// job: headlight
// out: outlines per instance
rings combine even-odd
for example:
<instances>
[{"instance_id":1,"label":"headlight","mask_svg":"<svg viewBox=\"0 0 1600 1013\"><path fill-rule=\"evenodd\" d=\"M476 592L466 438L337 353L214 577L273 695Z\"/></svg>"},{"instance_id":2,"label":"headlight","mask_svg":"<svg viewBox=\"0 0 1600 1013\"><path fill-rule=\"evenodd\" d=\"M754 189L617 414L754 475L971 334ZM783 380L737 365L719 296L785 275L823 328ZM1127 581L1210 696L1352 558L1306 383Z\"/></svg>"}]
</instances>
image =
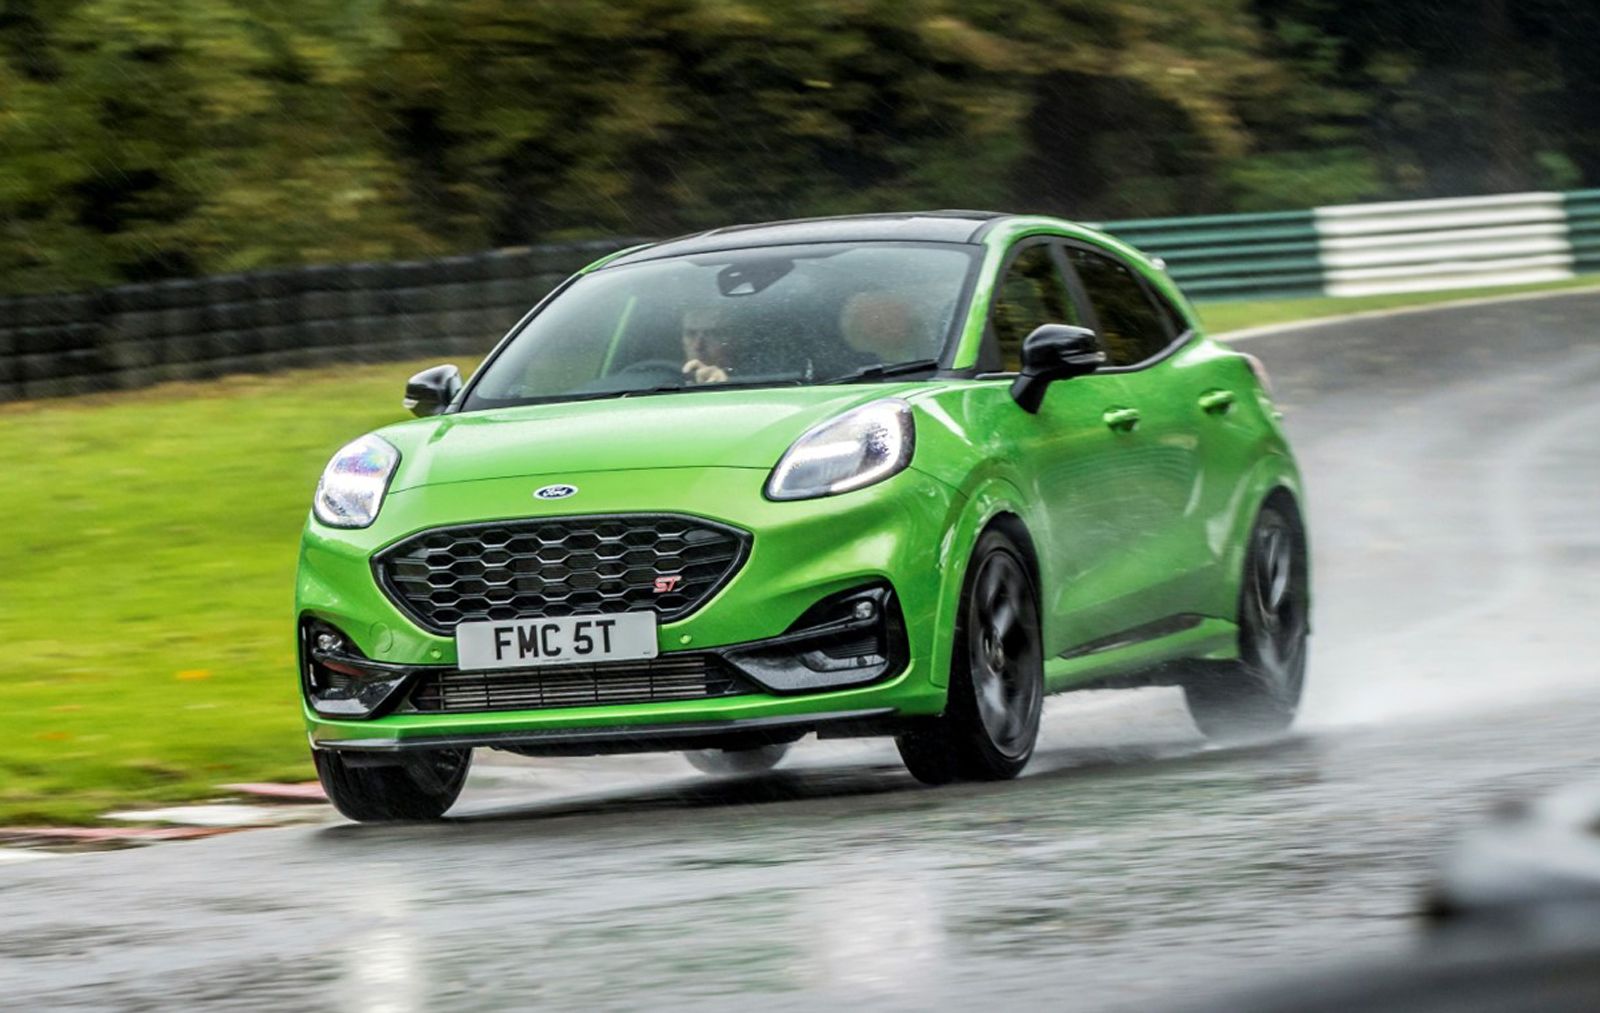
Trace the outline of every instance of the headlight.
<instances>
[{"instance_id":1,"label":"headlight","mask_svg":"<svg viewBox=\"0 0 1600 1013\"><path fill-rule=\"evenodd\" d=\"M766 485L766 497L775 500L799 500L844 493L879 482L903 470L911 459L914 446L914 427L909 403L896 399L884 399L850 411L807 431L787 450L774 469Z\"/></svg>"},{"instance_id":2,"label":"headlight","mask_svg":"<svg viewBox=\"0 0 1600 1013\"><path fill-rule=\"evenodd\" d=\"M376 519L387 487L400 458L399 452L389 443L374 435L366 435L346 445L335 454L323 472L314 497L313 511L318 520L329 526L345 528L361 528L369 526Z\"/></svg>"}]
</instances>

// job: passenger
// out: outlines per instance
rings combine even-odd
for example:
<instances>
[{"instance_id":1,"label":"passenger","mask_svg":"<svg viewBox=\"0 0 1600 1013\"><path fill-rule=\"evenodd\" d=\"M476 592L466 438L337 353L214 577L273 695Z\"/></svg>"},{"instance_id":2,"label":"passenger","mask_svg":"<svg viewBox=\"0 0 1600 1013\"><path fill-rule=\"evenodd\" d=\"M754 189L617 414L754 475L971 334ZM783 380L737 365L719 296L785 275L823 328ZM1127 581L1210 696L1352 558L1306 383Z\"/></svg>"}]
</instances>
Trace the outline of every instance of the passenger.
<instances>
[{"instance_id":1,"label":"passenger","mask_svg":"<svg viewBox=\"0 0 1600 1013\"><path fill-rule=\"evenodd\" d=\"M846 301L841 314L840 327L846 342L853 350L873 357L876 363L893 363L929 357L921 322L915 309L905 300L889 291L871 291L854 294Z\"/></svg>"}]
</instances>

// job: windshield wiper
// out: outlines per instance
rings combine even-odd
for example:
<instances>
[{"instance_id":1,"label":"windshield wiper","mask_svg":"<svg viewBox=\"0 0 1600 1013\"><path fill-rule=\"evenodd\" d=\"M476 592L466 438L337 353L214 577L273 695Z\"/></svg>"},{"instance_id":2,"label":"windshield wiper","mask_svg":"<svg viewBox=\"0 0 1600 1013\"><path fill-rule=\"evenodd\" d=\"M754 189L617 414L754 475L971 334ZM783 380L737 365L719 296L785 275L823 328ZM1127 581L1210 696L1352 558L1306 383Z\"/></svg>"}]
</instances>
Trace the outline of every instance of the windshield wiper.
<instances>
[{"instance_id":1,"label":"windshield wiper","mask_svg":"<svg viewBox=\"0 0 1600 1013\"><path fill-rule=\"evenodd\" d=\"M798 386L803 382L797 378L769 379L741 381L726 381L697 384L669 384L645 388L627 389L606 395L623 398L644 395L722 390L748 388L783 386Z\"/></svg>"},{"instance_id":2,"label":"windshield wiper","mask_svg":"<svg viewBox=\"0 0 1600 1013\"><path fill-rule=\"evenodd\" d=\"M838 384L876 380L882 378L935 370L940 368L939 360L932 359L916 359L886 364L882 363L865 366L845 374L816 382L823 385Z\"/></svg>"}]
</instances>

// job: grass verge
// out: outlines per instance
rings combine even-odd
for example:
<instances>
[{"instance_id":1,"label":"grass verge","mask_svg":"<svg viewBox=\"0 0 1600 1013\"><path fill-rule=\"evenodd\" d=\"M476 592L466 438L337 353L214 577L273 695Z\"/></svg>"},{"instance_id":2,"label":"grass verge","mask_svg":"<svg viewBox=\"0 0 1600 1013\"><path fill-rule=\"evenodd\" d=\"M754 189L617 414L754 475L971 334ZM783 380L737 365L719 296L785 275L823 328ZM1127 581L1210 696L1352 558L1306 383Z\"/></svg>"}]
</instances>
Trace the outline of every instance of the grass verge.
<instances>
[{"instance_id":1,"label":"grass verge","mask_svg":"<svg viewBox=\"0 0 1600 1013\"><path fill-rule=\"evenodd\" d=\"M1463 300L1532 293L1592 288L1600 285L1600 276L1589 275L1563 281L1537 284L1439 292L1408 293L1349 298L1322 297L1254 302L1220 302L1199 304L1198 309L1209 332L1214 334L1260 326L1408 307L1419 307Z\"/></svg>"},{"instance_id":2,"label":"grass verge","mask_svg":"<svg viewBox=\"0 0 1600 1013\"><path fill-rule=\"evenodd\" d=\"M139 392L0 406L0 474L7 476L7 537L0 539L0 635L8 660L0 696L7 732L0 740L0 824L88 822L111 807L215 796L217 784L241 780L306 778L312 775L299 715L293 663L292 592L298 539L318 473L334 449L350 437L398 418L402 379L422 364L391 363L172 385Z\"/></svg>"}]
</instances>

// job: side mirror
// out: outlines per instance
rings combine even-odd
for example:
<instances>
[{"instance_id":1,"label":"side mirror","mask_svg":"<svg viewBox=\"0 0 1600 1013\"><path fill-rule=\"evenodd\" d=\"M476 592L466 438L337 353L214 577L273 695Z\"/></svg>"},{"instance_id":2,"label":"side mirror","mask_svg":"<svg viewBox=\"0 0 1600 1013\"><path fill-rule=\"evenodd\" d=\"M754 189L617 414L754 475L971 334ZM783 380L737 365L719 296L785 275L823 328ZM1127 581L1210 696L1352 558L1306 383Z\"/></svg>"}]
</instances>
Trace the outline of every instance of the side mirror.
<instances>
[{"instance_id":1,"label":"side mirror","mask_svg":"<svg viewBox=\"0 0 1600 1013\"><path fill-rule=\"evenodd\" d=\"M1027 412L1038 413L1048 383L1094 372L1105 363L1106 357L1093 330L1078 326L1047 324L1039 327L1026 338L1021 349L1022 370L1010 389L1013 399Z\"/></svg>"},{"instance_id":2,"label":"side mirror","mask_svg":"<svg viewBox=\"0 0 1600 1013\"><path fill-rule=\"evenodd\" d=\"M433 367L416 374L407 381L402 405L418 417L438 415L451 403L464 384L458 367L452 364L446 364Z\"/></svg>"}]
</instances>

